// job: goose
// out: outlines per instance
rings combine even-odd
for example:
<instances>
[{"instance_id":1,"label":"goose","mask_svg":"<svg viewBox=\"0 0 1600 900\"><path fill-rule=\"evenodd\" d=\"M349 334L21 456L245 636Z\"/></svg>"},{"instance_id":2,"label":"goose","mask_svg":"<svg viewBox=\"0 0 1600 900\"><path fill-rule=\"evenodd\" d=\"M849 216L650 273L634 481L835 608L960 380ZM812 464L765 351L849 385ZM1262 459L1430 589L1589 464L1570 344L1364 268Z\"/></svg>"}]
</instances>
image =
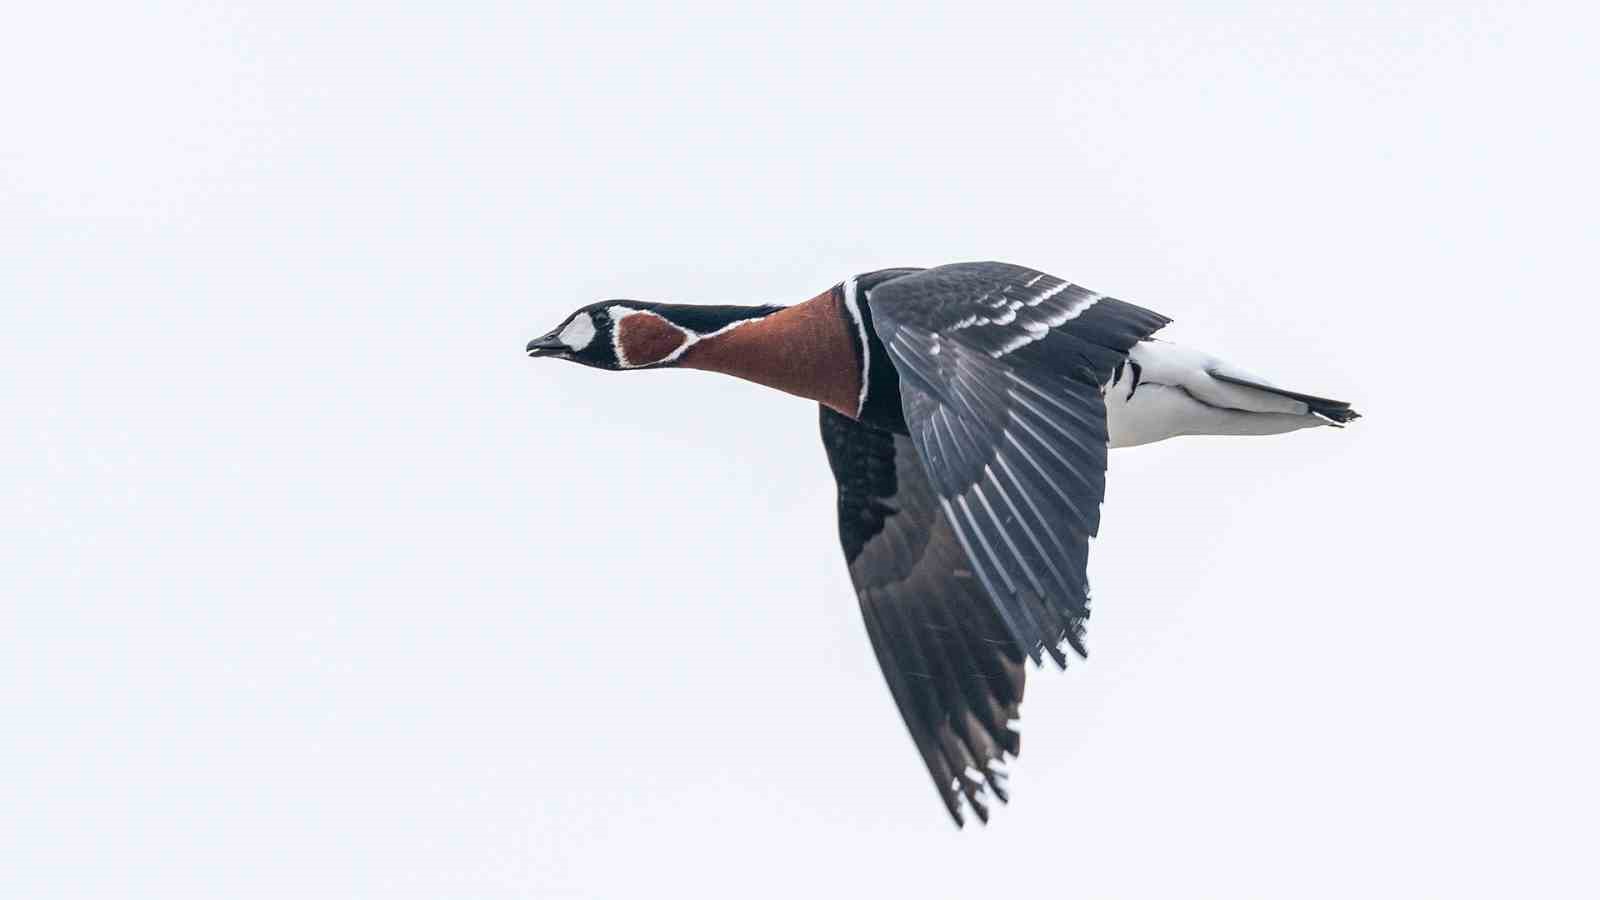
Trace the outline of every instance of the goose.
<instances>
[{"instance_id":1,"label":"goose","mask_svg":"<svg viewBox=\"0 0 1600 900\"><path fill-rule=\"evenodd\" d=\"M823 447L836 482L839 538L874 652L902 718L948 813L959 828L967 808L987 823L990 797L1009 803L1005 766L1021 751L1017 720L1028 661L1066 667L1069 653L1086 658L1084 631L1090 604L1087 564L1090 542L1098 531L1109 449L1150 443L1182 435L1265 435L1349 423L1359 416L1347 403L1283 388L1209 354L1153 338L1169 318L1034 269L1001 262L966 262L927 268L884 269L848 278L809 300L794 305L717 306L610 300L584 306L526 345L529 356L562 359L609 371L688 367L732 375L818 402Z\"/></svg>"}]
</instances>

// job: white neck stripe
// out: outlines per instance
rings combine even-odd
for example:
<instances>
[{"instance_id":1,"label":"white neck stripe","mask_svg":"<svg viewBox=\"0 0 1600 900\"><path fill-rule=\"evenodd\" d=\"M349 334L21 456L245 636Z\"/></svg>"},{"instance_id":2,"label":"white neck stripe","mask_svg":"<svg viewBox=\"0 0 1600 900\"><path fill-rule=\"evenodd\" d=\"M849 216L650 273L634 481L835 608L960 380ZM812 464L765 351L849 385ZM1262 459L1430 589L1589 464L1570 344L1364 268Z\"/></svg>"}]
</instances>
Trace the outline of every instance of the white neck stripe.
<instances>
[{"instance_id":1,"label":"white neck stripe","mask_svg":"<svg viewBox=\"0 0 1600 900\"><path fill-rule=\"evenodd\" d=\"M860 309L857 297L857 279L853 276L843 283L844 306L854 321L858 333L861 351L860 387L856 417L859 420L864 410L869 388L870 360L870 348L864 318Z\"/></svg>"}]
</instances>

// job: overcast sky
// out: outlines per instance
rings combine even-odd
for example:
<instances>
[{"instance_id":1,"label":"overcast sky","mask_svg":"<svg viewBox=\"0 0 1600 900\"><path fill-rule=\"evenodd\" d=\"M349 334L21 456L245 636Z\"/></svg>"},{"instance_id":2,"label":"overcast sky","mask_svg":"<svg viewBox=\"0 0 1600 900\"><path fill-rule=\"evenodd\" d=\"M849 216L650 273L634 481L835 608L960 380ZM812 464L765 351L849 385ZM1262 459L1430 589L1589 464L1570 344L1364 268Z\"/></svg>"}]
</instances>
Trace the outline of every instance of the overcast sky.
<instances>
[{"instance_id":1,"label":"overcast sky","mask_svg":"<svg viewBox=\"0 0 1600 900\"><path fill-rule=\"evenodd\" d=\"M1593 13L1541 4L961 4L968 9L470 3L62 2L13 9L0 38L0 409L0 893L7 897L984 897L996 893L1072 898L1593 896L1596 633L1592 457L1595 222ZM609 374L524 358L522 345L577 306L606 297L709 303L797 302L858 271L985 258L1024 263L1173 316L1169 335L1296 388L1349 400L1366 416L1352 427L1253 439L1190 438L1113 453L1086 664L1030 677L1011 804L986 828L952 829L876 668L835 538L833 489L808 403L704 372Z\"/></svg>"}]
</instances>

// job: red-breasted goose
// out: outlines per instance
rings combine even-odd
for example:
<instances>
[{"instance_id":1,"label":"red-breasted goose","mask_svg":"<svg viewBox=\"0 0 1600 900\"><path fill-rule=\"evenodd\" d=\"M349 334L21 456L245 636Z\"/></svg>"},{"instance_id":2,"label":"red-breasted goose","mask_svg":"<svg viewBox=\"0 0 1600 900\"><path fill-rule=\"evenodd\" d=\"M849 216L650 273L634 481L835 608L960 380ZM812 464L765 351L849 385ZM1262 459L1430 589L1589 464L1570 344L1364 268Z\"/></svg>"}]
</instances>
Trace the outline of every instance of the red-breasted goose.
<instances>
[{"instance_id":1,"label":"red-breasted goose","mask_svg":"<svg viewBox=\"0 0 1600 900\"><path fill-rule=\"evenodd\" d=\"M810 300L790 307L691 306L616 300L585 306L527 346L527 352L611 370L687 367L728 373L821 403L821 435L838 487L839 534L873 648L902 716L950 815L961 825L963 799L986 822L985 791L1007 801L1003 764L1020 749L1014 723L1025 685L1024 657L1066 665L1065 645L1084 656L1083 630L1089 614L1088 545L1098 529L1108 449L1194 434L1273 434L1318 425L1340 425L1358 417L1348 404L1282 389L1211 356L1150 338L1169 318L1030 269L994 261L918 269L889 269L853 277Z\"/></svg>"}]
</instances>

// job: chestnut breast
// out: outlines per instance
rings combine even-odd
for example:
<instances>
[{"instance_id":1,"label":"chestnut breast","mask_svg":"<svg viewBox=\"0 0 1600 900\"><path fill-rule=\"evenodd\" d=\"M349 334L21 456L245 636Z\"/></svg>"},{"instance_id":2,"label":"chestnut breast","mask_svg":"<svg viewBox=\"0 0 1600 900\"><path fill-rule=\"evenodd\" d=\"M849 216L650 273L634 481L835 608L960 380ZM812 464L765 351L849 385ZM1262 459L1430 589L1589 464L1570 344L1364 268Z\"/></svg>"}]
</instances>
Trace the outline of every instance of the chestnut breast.
<instances>
[{"instance_id":1,"label":"chestnut breast","mask_svg":"<svg viewBox=\"0 0 1600 900\"><path fill-rule=\"evenodd\" d=\"M852 418L857 416L861 386L861 366L852 323L836 290L830 290L807 301L697 341L678 359L678 366L726 373L813 400Z\"/></svg>"}]
</instances>

